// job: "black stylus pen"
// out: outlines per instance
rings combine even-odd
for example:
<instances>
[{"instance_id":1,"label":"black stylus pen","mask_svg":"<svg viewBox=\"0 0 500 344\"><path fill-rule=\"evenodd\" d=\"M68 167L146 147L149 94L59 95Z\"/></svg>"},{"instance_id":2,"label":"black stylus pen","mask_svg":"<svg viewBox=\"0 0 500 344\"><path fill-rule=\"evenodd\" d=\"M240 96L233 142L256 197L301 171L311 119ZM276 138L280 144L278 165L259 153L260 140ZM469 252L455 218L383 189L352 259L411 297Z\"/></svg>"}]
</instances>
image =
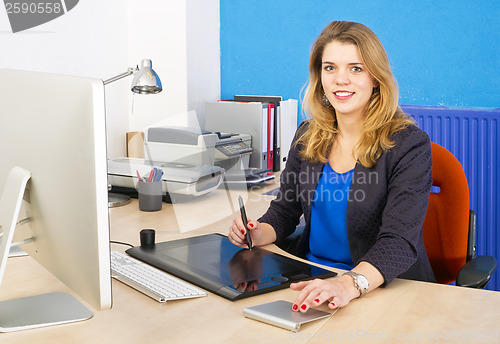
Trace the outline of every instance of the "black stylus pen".
<instances>
[{"instance_id":1,"label":"black stylus pen","mask_svg":"<svg viewBox=\"0 0 500 344\"><path fill-rule=\"evenodd\" d=\"M238 196L238 198L240 209L241 217L246 230L245 235L247 244L250 250L252 249L252 243L250 233L247 225L248 225L246 213L243 200L241 196Z\"/></svg>"}]
</instances>

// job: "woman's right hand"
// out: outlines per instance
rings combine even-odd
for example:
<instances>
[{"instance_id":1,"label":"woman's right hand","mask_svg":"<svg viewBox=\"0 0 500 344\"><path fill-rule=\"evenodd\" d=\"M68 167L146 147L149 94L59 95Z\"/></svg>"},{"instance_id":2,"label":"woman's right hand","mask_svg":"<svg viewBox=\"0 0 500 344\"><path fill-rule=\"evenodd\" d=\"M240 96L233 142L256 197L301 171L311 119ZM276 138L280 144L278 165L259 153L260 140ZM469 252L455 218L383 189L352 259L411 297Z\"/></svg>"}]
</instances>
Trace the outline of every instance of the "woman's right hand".
<instances>
[{"instance_id":1,"label":"woman's right hand","mask_svg":"<svg viewBox=\"0 0 500 344\"><path fill-rule=\"evenodd\" d=\"M245 228L241 216L238 216L233 219L228 235L230 242L239 247L247 249L249 248L246 242L245 236L248 230L251 237L252 242L252 246L258 246L261 241L262 237L262 228L261 224L257 221L252 221L248 219L248 228Z\"/></svg>"}]
</instances>

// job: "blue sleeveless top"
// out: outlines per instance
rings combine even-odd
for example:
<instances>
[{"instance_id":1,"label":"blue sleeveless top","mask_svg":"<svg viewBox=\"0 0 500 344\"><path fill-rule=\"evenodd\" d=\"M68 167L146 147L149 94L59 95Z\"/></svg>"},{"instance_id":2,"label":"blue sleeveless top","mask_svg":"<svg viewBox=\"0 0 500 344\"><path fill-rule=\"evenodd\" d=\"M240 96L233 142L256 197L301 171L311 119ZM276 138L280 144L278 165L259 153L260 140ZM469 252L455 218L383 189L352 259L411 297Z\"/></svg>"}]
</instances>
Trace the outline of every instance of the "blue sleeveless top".
<instances>
[{"instance_id":1,"label":"blue sleeveless top","mask_svg":"<svg viewBox=\"0 0 500 344\"><path fill-rule=\"evenodd\" d=\"M311 209L311 227L309 243L310 251L306 256L308 260L325 265L337 268L349 270L353 268L353 264L348 243L347 234L346 215L350 186L351 186L354 169L344 173L338 173L332 169L328 161L323 168L323 172L317 186Z\"/></svg>"}]
</instances>

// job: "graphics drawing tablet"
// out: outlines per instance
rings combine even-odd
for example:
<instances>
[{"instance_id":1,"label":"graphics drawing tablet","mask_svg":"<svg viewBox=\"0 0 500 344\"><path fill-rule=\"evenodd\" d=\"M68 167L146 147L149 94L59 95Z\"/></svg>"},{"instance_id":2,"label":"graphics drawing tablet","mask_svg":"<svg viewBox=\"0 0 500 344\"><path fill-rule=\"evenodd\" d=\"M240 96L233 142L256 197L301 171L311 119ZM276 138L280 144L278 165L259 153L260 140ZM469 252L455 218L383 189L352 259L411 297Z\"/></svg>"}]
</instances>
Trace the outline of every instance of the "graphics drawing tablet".
<instances>
[{"instance_id":1,"label":"graphics drawing tablet","mask_svg":"<svg viewBox=\"0 0 500 344\"><path fill-rule=\"evenodd\" d=\"M127 250L126 253L151 265L232 301L288 287L292 283L304 280L333 277L336 273L277 254L258 247L251 248L252 250L242 249L230 243L227 237L219 234L209 234L200 236L159 243L149 246L138 246Z\"/></svg>"}]
</instances>

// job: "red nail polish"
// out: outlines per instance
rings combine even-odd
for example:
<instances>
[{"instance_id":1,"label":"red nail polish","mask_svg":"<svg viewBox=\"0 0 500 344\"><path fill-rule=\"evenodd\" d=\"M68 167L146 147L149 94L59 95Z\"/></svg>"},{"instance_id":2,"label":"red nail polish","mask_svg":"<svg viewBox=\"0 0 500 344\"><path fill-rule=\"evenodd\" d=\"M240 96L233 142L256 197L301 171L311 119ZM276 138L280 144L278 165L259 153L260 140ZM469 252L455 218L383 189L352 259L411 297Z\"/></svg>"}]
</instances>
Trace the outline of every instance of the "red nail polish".
<instances>
[{"instance_id":1,"label":"red nail polish","mask_svg":"<svg viewBox=\"0 0 500 344\"><path fill-rule=\"evenodd\" d=\"M242 232L240 233L245 234L245 231L243 230L240 231Z\"/></svg>"},{"instance_id":2,"label":"red nail polish","mask_svg":"<svg viewBox=\"0 0 500 344\"><path fill-rule=\"evenodd\" d=\"M329 303L334 307L335 307L335 303L333 302Z\"/></svg>"},{"instance_id":3,"label":"red nail polish","mask_svg":"<svg viewBox=\"0 0 500 344\"><path fill-rule=\"evenodd\" d=\"M248 225L250 228L254 228L254 225L251 223L248 224Z\"/></svg>"},{"instance_id":4,"label":"red nail polish","mask_svg":"<svg viewBox=\"0 0 500 344\"><path fill-rule=\"evenodd\" d=\"M301 307L302 310L306 310L307 307L304 303Z\"/></svg>"},{"instance_id":5,"label":"red nail polish","mask_svg":"<svg viewBox=\"0 0 500 344\"><path fill-rule=\"evenodd\" d=\"M295 312L296 311L298 310L298 305L294 304L292 308Z\"/></svg>"},{"instance_id":6,"label":"red nail polish","mask_svg":"<svg viewBox=\"0 0 500 344\"><path fill-rule=\"evenodd\" d=\"M313 300L317 303L320 303L320 300L318 299Z\"/></svg>"}]
</instances>

